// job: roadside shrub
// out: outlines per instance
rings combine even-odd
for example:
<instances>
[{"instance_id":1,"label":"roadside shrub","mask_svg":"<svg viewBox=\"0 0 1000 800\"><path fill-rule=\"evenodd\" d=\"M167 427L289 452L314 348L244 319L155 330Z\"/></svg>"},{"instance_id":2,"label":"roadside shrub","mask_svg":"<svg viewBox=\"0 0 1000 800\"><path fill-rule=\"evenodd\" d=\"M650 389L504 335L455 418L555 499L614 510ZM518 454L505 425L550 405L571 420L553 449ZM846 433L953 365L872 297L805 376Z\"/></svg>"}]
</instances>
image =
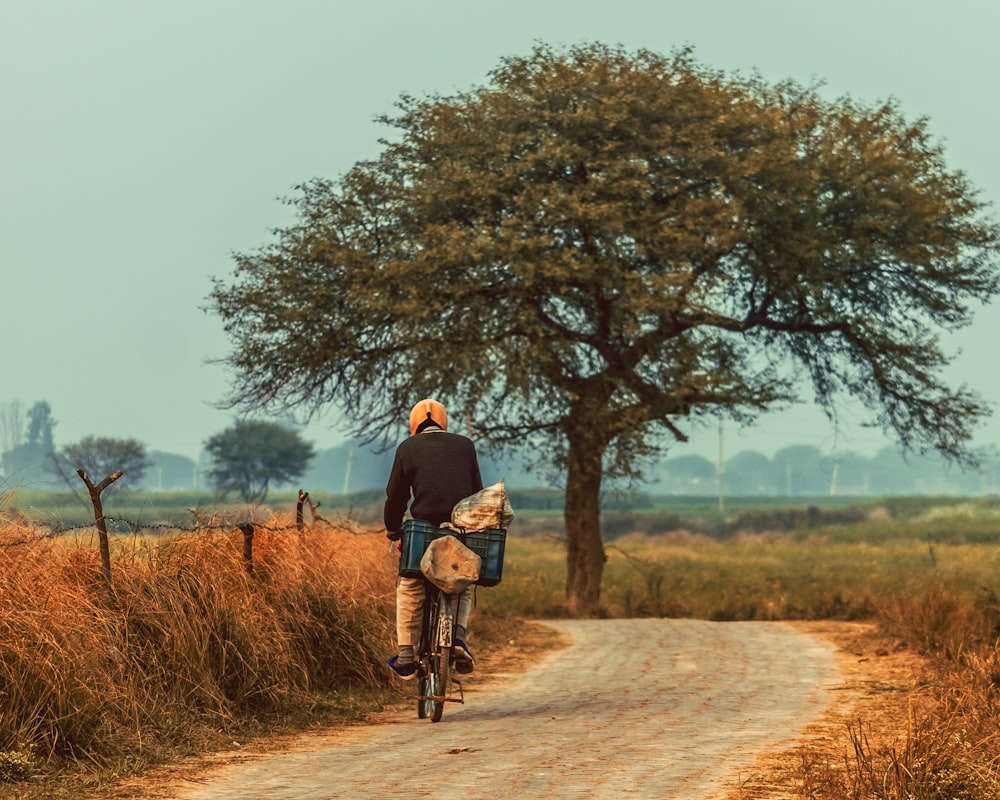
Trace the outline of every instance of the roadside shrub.
<instances>
[{"instance_id":1,"label":"roadside shrub","mask_svg":"<svg viewBox=\"0 0 1000 800\"><path fill-rule=\"evenodd\" d=\"M245 570L241 534L169 533L157 537L117 539L111 556L115 604L108 608L101 591L98 553L88 533L72 540L47 538L34 531L0 529L0 541L25 543L0 548L0 686L4 711L0 716L0 751L16 752L25 746L41 758L68 757L106 765L126 755L137 761L154 757L160 747L183 745L200 727L225 728L260 714L285 714L315 706L324 693L356 689L380 692L388 686L387 672L380 664L391 639L394 578L393 564L386 562L384 540L319 525L303 532L261 528L255 535L254 576Z\"/></svg>"}]
</instances>

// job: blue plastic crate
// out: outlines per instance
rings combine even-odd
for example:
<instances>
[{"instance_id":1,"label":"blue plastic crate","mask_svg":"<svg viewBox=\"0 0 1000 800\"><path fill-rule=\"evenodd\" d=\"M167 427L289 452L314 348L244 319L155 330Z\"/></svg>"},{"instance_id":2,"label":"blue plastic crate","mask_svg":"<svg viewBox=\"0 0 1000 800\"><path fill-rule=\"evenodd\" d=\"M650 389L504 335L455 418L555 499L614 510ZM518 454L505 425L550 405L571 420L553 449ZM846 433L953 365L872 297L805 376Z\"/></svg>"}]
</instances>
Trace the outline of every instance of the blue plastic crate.
<instances>
[{"instance_id":1,"label":"blue plastic crate","mask_svg":"<svg viewBox=\"0 0 1000 800\"><path fill-rule=\"evenodd\" d=\"M430 542L442 535L446 535L446 531L423 520L405 520L402 527L401 552L399 566L399 576L421 578L420 562L423 554Z\"/></svg>"},{"instance_id":2,"label":"blue plastic crate","mask_svg":"<svg viewBox=\"0 0 1000 800\"><path fill-rule=\"evenodd\" d=\"M494 586L501 582L502 576L506 531L501 529L491 529L457 536L461 541L483 559L477 584L486 587ZM422 520L406 520L402 527L401 552L399 566L399 575L406 577L421 577L420 562L424 552L432 540L444 535L454 535L450 530L440 528Z\"/></svg>"},{"instance_id":3,"label":"blue plastic crate","mask_svg":"<svg viewBox=\"0 0 1000 800\"><path fill-rule=\"evenodd\" d=\"M502 578L503 564L505 548L506 530L500 529L488 529L484 531L472 532L460 537L466 546L475 552L482 560L479 579L476 584L486 587L498 585Z\"/></svg>"}]
</instances>

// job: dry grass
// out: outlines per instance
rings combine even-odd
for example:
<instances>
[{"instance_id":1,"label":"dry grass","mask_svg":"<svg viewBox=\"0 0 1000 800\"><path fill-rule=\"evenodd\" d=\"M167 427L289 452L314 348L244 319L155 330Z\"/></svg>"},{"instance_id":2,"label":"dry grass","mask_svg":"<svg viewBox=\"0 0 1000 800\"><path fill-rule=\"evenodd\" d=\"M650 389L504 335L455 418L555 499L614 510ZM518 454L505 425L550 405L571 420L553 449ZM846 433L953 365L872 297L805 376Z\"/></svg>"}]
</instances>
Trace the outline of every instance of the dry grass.
<instances>
[{"instance_id":1,"label":"dry grass","mask_svg":"<svg viewBox=\"0 0 1000 800\"><path fill-rule=\"evenodd\" d=\"M172 534L119 541L113 552L112 568L115 602L109 607L102 591L96 545L88 531L74 540L47 538L27 524L0 525L0 753L0 781L66 766L129 773L175 753L198 750L206 738L333 703L344 692L386 693L389 681L382 662L390 641L395 567L382 539L320 525L304 532L257 530L254 542L254 577L244 569L241 534Z\"/></svg>"},{"instance_id":2,"label":"dry grass","mask_svg":"<svg viewBox=\"0 0 1000 800\"><path fill-rule=\"evenodd\" d=\"M94 532L54 539L24 519L0 522L0 798L79 797L86 788L182 755L219 747L220 743L323 721L339 708L357 716L400 695L389 684L383 660L391 644L395 562L382 539L323 524L303 532L256 530L253 577L244 569L241 534L163 532L160 536L116 538L111 561L116 602L109 606L103 592ZM990 590L968 591L994 574L992 547L957 542L929 550L926 543L887 539L884 544L825 535L803 540L755 535L721 543L694 537L618 542L608 568L609 613L714 616L733 611L733 618L876 618L888 650L919 654L924 677L904 690L881 693L873 716L853 719L819 749L799 752L779 794L747 791L741 797L995 800L1000 794L1000 601ZM559 546L516 540L509 543L503 590L483 592L475 623L476 641L486 652L516 637L518 616L554 613L561 599L563 554Z\"/></svg>"},{"instance_id":3,"label":"dry grass","mask_svg":"<svg viewBox=\"0 0 1000 800\"><path fill-rule=\"evenodd\" d=\"M909 698L904 736L893 742L873 745L860 729L852 734L856 756L851 782L874 797L890 799L936 800L941 797L957 800L995 800L1000 794L1000 609L993 591L985 591L973 599L937 588L920 596L898 599L882 610L881 618L886 631L905 644L915 648L930 661L927 684Z\"/></svg>"},{"instance_id":4,"label":"dry grass","mask_svg":"<svg viewBox=\"0 0 1000 800\"><path fill-rule=\"evenodd\" d=\"M879 612L879 623L865 625L863 632L850 631L851 625L837 622L818 632L828 636L840 647L846 689L853 699L841 698L799 744L789 751L767 757L734 795L732 800L859 800L996 800L1000 792L1000 654L996 642L995 605L989 592L976 601L937 587L922 594L890 601Z\"/></svg>"}]
</instances>

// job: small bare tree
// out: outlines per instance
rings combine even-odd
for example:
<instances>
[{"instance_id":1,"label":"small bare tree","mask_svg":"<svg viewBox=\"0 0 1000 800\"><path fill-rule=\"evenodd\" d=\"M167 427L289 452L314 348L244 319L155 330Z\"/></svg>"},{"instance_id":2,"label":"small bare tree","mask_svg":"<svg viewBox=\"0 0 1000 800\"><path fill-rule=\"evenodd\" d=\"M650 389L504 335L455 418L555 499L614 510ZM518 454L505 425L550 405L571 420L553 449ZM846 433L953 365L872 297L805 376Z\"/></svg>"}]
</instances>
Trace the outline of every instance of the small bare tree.
<instances>
[{"instance_id":1,"label":"small bare tree","mask_svg":"<svg viewBox=\"0 0 1000 800\"><path fill-rule=\"evenodd\" d=\"M109 474L120 470L129 477L116 483L115 489L127 490L140 482L151 463L144 445L135 439L117 439L106 437L87 436L79 442L67 445L50 455L48 467L51 472L59 477L73 490L76 483L71 477L81 469L91 475Z\"/></svg>"}]
</instances>

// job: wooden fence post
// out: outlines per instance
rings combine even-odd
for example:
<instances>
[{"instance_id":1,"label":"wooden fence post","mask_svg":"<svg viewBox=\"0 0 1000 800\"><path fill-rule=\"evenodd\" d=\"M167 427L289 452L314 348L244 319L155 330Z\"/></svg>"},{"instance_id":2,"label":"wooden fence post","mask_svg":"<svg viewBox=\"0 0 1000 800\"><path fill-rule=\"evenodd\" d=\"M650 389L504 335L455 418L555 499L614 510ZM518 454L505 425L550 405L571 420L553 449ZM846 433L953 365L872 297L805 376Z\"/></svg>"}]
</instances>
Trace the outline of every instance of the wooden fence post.
<instances>
[{"instance_id":1,"label":"wooden fence post","mask_svg":"<svg viewBox=\"0 0 1000 800\"><path fill-rule=\"evenodd\" d=\"M122 476L123 472L119 470L108 476L98 484L94 485L83 469L79 468L77 472L87 487L94 510L96 524L98 529L101 559L101 572L102 582L108 604L114 604L114 594L111 573L109 540L107 528L102 505L101 494L108 486Z\"/></svg>"},{"instance_id":2,"label":"wooden fence post","mask_svg":"<svg viewBox=\"0 0 1000 800\"><path fill-rule=\"evenodd\" d=\"M314 524L320 518L316 510L320 507L321 502L313 503L308 492L304 492L301 488L298 494L298 499L296 507L296 526L301 531L304 526L303 504L308 505L310 510L312 521Z\"/></svg>"},{"instance_id":3,"label":"wooden fence post","mask_svg":"<svg viewBox=\"0 0 1000 800\"><path fill-rule=\"evenodd\" d=\"M249 576L255 577L253 562L253 542L254 528L251 523L242 523L237 526L243 534L243 558L246 571Z\"/></svg>"},{"instance_id":4,"label":"wooden fence post","mask_svg":"<svg viewBox=\"0 0 1000 800\"><path fill-rule=\"evenodd\" d=\"M316 502L315 504L312 502L308 492L306 494L306 501L310 509L311 516L314 523L322 518L317 514L317 510L320 506L322 502Z\"/></svg>"}]
</instances>

